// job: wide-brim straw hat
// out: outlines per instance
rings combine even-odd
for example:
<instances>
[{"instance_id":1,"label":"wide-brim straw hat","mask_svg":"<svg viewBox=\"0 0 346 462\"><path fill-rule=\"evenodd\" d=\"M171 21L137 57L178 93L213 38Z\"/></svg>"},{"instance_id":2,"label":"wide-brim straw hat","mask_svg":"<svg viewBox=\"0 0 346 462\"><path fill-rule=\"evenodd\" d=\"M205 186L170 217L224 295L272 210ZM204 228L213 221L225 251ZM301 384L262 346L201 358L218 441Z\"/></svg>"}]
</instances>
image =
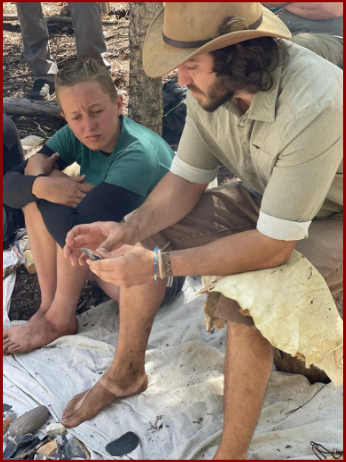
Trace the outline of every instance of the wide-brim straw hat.
<instances>
[{"instance_id":1,"label":"wide-brim straw hat","mask_svg":"<svg viewBox=\"0 0 346 462\"><path fill-rule=\"evenodd\" d=\"M159 77L175 69L197 55L209 52L251 39L267 36L286 39L291 39L291 34L289 30L281 20L258 2L166 2L165 6L156 16L149 27L144 44L143 57L143 66L146 73L149 77ZM245 23L236 24L234 31L217 37L217 30L226 18L236 16L244 19Z\"/></svg>"}]
</instances>

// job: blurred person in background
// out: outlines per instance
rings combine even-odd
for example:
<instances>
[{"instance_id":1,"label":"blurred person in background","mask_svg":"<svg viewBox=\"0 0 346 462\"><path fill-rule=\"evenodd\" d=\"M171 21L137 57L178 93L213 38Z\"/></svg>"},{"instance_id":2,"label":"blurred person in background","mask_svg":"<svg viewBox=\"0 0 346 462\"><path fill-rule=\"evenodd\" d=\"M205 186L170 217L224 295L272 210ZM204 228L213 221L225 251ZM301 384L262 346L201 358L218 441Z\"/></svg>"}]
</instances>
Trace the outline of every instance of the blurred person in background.
<instances>
[{"instance_id":1,"label":"blurred person in background","mask_svg":"<svg viewBox=\"0 0 346 462\"><path fill-rule=\"evenodd\" d=\"M341 68L343 68L343 2L262 2L262 4L272 10L283 8L281 9L280 18L292 33L292 41L316 53Z\"/></svg>"},{"instance_id":2,"label":"blurred person in background","mask_svg":"<svg viewBox=\"0 0 346 462\"><path fill-rule=\"evenodd\" d=\"M47 25L42 12L41 2L16 2L16 4L23 39L24 53L33 76L34 84L28 95L30 99L39 100L50 100L54 95L55 89L54 78L58 70L57 62L51 54ZM86 58L92 58L110 70L110 64L103 59L103 55L107 49L103 36L100 9L97 2L68 2L74 29L77 51L77 59Z\"/></svg>"}]
</instances>

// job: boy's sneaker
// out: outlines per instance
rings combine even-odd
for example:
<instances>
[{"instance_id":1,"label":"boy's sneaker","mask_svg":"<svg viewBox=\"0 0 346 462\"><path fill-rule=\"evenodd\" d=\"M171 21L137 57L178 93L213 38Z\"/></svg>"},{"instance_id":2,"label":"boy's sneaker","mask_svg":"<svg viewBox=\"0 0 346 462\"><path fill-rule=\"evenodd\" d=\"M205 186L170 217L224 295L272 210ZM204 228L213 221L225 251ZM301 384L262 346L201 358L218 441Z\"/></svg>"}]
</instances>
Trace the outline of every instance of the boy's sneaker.
<instances>
[{"instance_id":1,"label":"boy's sneaker","mask_svg":"<svg viewBox=\"0 0 346 462\"><path fill-rule=\"evenodd\" d=\"M44 79L36 79L38 80L34 80L34 84L33 87L29 93L29 99L45 101L51 100L55 93L55 83Z\"/></svg>"}]
</instances>

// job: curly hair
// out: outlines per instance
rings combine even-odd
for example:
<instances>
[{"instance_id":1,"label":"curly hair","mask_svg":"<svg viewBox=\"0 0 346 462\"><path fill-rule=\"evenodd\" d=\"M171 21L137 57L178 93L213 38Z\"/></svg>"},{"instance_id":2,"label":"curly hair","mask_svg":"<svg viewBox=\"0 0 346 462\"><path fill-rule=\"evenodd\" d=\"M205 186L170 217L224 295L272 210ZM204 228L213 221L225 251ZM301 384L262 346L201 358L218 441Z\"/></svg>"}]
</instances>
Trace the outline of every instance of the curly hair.
<instances>
[{"instance_id":1,"label":"curly hair","mask_svg":"<svg viewBox=\"0 0 346 462\"><path fill-rule=\"evenodd\" d=\"M271 90L274 84L274 80L271 74L278 66L284 64L288 59L288 53L284 44L281 40L271 37L266 36L248 40L223 48L210 52L214 60L213 72L219 77L226 77L234 90L242 90L252 94L262 91L267 91ZM239 24L246 26L244 18L236 17L226 17L218 30L217 37L239 29Z\"/></svg>"}]
</instances>

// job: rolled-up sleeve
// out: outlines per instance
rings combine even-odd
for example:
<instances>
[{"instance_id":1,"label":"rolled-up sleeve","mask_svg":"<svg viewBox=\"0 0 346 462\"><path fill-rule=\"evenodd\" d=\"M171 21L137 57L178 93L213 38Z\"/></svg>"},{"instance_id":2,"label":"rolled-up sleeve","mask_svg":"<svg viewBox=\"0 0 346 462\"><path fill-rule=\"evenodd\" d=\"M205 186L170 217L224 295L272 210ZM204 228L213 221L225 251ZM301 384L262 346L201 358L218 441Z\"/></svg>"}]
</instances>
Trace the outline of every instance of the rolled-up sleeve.
<instances>
[{"instance_id":1,"label":"rolled-up sleeve","mask_svg":"<svg viewBox=\"0 0 346 462\"><path fill-rule=\"evenodd\" d=\"M264 193L261 205L261 213L258 221L257 228L260 232L276 239L299 240L307 237L307 232L310 222L317 215L328 195L337 173L341 173L342 153L342 112L333 107L320 108L318 104L303 111L292 119L284 128L281 138L281 150Z\"/></svg>"},{"instance_id":2,"label":"rolled-up sleeve","mask_svg":"<svg viewBox=\"0 0 346 462\"><path fill-rule=\"evenodd\" d=\"M190 165L182 160L177 156L175 156L172 163L170 171L174 174L183 178L188 181L201 184L205 184L209 183L214 180L218 172L218 167L211 170L206 170L194 167Z\"/></svg>"}]
</instances>

